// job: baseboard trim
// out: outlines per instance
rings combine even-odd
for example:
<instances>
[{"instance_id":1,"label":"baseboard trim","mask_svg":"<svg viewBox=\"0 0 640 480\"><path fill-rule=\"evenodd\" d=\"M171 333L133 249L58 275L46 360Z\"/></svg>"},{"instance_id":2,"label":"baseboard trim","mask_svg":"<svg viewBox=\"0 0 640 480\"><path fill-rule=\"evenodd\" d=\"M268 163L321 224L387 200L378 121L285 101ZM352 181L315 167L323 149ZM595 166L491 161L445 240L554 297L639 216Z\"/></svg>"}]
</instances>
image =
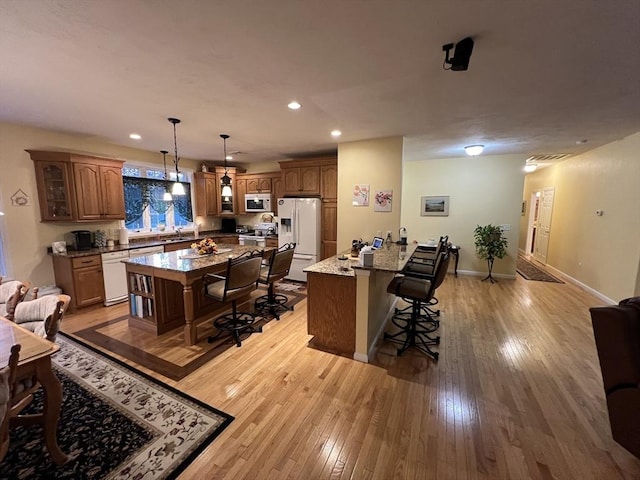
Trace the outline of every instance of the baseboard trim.
<instances>
[{"instance_id":1,"label":"baseboard trim","mask_svg":"<svg viewBox=\"0 0 640 480\"><path fill-rule=\"evenodd\" d=\"M608 304L612 305L616 305L618 302L610 298L598 291L567 274L548 264L544 266L551 273L570 283L575 285L587 292L593 295L602 301Z\"/></svg>"},{"instance_id":2,"label":"baseboard trim","mask_svg":"<svg viewBox=\"0 0 640 480\"><path fill-rule=\"evenodd\" d=\"M483 272L464 270L458 270L458 275L480 276L486 277L488 272ZM513 274L507 274L493 273L492 276L496 278L511 279L515 279L517 275Z\"/></svg>"}]
</instances>

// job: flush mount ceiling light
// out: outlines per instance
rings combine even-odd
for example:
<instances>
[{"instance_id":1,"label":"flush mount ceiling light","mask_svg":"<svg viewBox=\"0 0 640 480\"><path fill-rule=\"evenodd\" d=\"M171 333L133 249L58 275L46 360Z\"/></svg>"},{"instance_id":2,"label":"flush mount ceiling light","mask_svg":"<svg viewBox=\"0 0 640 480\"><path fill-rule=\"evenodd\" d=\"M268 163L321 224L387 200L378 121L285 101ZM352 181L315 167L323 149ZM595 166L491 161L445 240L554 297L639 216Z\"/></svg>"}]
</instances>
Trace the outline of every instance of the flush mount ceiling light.
<instances>
[{"instance_id":1,"label":"flush mount ceiling light","mask_svg":"<svg viewBox=\"0 0 640 480\"><path fill-rule=\"evenodd\" d=\"M300 109L301 108L301 104L300 103L296 101L293 101L288 104L288 108L294 110Z\"/></svg>"},{"instance_id":2,"label":"flush mount ceiling light","mask_svg":"<svg viewBox=\"0 0 640 480\"><path fill-rule=\"evenodd\" d=\"M129 135L130 138L135 140L139 140L141 139L141 135L136 133L133 133Z\"/></svg>"},{"instance_id":3,"label":"flush mount ceiling light","mask_svg":"<svg viewBox=\"0 0 640 480\"><path fill-rule=\"evenodd\" d=\"M185 195L185 191L184 186L179 180L179 171L178 166L179 160L177 148L176 125L182 121L176 118L168 118L168 121L173 124L174 148L174 161L176 172L176 180L172 187L171 191L172 195Z\"/></svg>"},{"instance_id":4,"label":"flush mount ceiling light","mask_svg":"<svg viewBox=\"0 0 640 480\"><path fill-rule=\"evenodd\" d=\"M470 145L464 147L467 154L471 156L475 156L479 155L483 152L484 146L485 145Z\"/></svg>"},{"instance_id":5,"label":"flush mount ceiling light","mask_svg":"<svg viewBox=\"0 0 640 480\"><path fill-rule=\"evenodd\" d=\"M333 130L331 133L331 134L333 137L337 137L341 136L342 132L339 130Z\"/></svg>"},{"instance_id":6,"label":"flush mount ceiling light","mask_svg":"<svg viewBox=\"0 0 640 480\"><path fill-rule=\"evenodd\" d=\"M172 201L172 196L169 190L168 183L168 179L166 163L166 155L169 151L163 150L159 152L162 153L163 157L164 175L165 191L163 195L163 201Z\"/></svg>"},{"instance_id":7,"label":"flush mount ceiling light","mask_svg":"<svg viewBox=\"0 0 640 480\"><path fill-rule=\"evenodd\" d=\"M225 201L229 201L229 197L232 197L231 179L228 175L227 158L226 141L230 136L226 134L222 134L219 136L223 139L224 157L224 175L221 179L221 187L222 185L221 194L224 198L225 196Z\"/></svg>"},{"instance_id":8,"label":"flush mount ceiling light","mask_svg":"<svg viewBox=\"0 0 640 480\"><path fill-rule=\"evenodd\" d=\"M524 166L524 171L529 173L535 171L537 168L537 164L528 164Z\"/></svg>"}]
</instances>

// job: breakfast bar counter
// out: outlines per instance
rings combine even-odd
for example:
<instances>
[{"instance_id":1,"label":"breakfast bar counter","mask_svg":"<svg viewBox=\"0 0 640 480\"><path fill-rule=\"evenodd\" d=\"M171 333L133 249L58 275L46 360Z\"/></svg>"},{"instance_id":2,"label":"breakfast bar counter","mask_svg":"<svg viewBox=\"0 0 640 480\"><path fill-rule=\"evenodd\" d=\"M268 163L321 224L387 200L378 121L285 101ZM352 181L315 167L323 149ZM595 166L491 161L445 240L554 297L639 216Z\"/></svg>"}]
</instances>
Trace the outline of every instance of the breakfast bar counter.
<instances>
[{"instance_id":1,"label":"breakfast bar counter","mask_svg":"<svg viewBox=\"0 0 640 480\"><path fill-rule=\"evenodd\" d=\"M178 250L125 260L129 293L130 312L129 325L147 330L158 335L184 325L185 341L186 345L193 345L197 342L196 325L198 321L211 318L215 312L226 306L203 296L202 276L207 273L221 273L225 271L228 259L237 257L248 251L256 250L256 246L243 246L231 244L218 244L218 254L197 256L192 249ZM260 250L267 252L275 248L267 247Z\"/></svg>"},{"instance_id":2,"label":"breakfast bar counter","mask_svg":"<svg viewBox=\"0 0 640 480\"><path fill-rule=\"evenodd\" d=\"M373 253L373 266L367 267L359 265L358 259L339 260L340 255L330 257L303 270L307 273L307 311L308 333L314 336L311 342L312 346L341 354L352 356L357 360L367 362L371 356L373 347L384 326L388 314L395 304L396 296L386 293L386 287L396 273L402 270L417 245L406 245L388 244ZM346 251L343 255L348 256L350 251Z\"/></svg>"}]
</instances>

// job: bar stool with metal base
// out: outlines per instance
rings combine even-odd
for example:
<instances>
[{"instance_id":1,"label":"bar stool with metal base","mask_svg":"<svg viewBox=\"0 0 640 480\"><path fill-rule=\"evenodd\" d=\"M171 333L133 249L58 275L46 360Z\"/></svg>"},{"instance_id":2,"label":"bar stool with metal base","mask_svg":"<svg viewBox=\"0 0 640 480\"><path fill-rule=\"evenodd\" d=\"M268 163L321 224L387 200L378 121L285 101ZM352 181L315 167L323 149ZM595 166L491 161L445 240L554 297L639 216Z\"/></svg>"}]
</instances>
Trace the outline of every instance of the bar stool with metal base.
<instances>
[{"instance_id":1,"label":"bar stool with metal base","mask_svg":"<svg viewBox=\"0 0 640 480\"><path fill-rule=\"evenodd\" d=\"M401 329L398 333L392 334L385 333L384 338L392 342L400 344L401 348L397 349L397 356L402 355L408 348L413 347L437 360L440 354L432 350L431 346L440 344L440 337L429 335L436 330L438 325L431 318L423 316L421 303L427 303L432 299L437 288L443 282L447 272L449 260L449 251L444 251L437 263L434 280L421 279L416 277L402 276L394 277L387 288L387 292L392 293L411 303L411 312L400 312L392 317L392 322Z\"/></svg>"},{"instance_id":2,"label":"bar stool with metal base","mask_svg":"<svg viewBox=\"0 0 640 480\"><path fill-rule=\"evenodd\" d=\"M289 243L284 245L274 252L268 265L262 267L260 274L259 283L268 285L268 294L258 297L255 302L255 310L264 313L269 313L279 321L279 312L293 311L293 306L287 306L288 297L282 294L276 294L274 288L274 284L288 275L291 266L296 244L294 243Z\"/></svg>"},{"instance_id":3,"label":"bar stool with metal base","mask_svg":"<svg viewBox=\"0 0 640 480\"><path fill-rule=\"evenodd\" d=\"M262 251L249 251L235 258L230 258L227 263L226 275L206 274L202 278L204 286L204 296L220 302L232 302L232 312L218 317L214 321L214 327L219 330L218 334L208 337L208 342L211 343L225 332L231 333L235 339L237 348L241 346L240 334L247 332L262 332L261 327L253 328L256 318L255 313L237 312L237 300L256 290L262 261Z\"/></svg>"}]
</instances>

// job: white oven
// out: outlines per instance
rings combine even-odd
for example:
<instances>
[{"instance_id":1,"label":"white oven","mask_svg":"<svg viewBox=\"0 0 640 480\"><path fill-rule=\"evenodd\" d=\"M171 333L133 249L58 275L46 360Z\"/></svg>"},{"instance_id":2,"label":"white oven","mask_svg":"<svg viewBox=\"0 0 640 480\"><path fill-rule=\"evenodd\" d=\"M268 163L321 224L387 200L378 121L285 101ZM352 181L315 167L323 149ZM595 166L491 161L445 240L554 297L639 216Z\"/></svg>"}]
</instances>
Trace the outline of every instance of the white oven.
<instances>
[{"instance_id":1,"label":"white oven","mask_svg":"<svg viewBox=\"0 0 640 480\"><path fill-rule=\"evenodd\" d=\"M257 193L253 194L245 194L244 203L245 201L245 212L272 212L271 203L271 194L265 193Z\"/></svg>"}]
</instances>

